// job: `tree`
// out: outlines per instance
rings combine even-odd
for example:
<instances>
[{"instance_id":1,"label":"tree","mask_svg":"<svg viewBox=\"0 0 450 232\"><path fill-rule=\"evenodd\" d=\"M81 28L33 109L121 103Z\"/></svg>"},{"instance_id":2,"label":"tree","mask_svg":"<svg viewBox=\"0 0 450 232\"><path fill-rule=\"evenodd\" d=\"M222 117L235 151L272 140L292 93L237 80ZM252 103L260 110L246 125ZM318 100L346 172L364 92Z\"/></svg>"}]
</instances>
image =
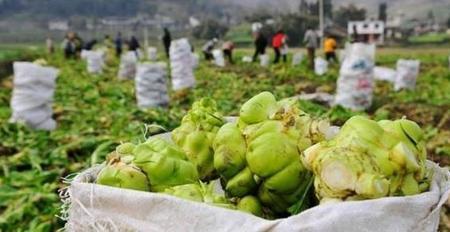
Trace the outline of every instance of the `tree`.
<instances>
[{"instance_id":1,"label":"tree","mask_svg":"<svg viewBox=\"0 0 450 232\"><path fill-rule=\"evenodd\" d=\"M384 22L386 22L387 18L387 4L385 1L384 3L380 3L379 6L378 19Z\"/></svg>"},{"instance_id":2,"label":"tree","mask_svg":"<svg viewBox=\"0 0 450 232\"><path fill-rule=\"evenodd\" d=\"M353 4L351 4L347 6L341 6L334 14L334 21L339 25L346 28L349 21L365 20L366 16L366 9L364 8L359 8Z\"/></svg>"},{"instance_id":3,"label":"tree","mask_svg":"<svg viewBox=\"0 0 450 232\"><path fill-rule=\"evenodd\" d=\"M332 0L323 0L324 8L324 17L327 18L331 18L329 19L333 18L333 7Z\"/></svg>"},{"instance_id":4,"label":"tree","mask_svg":"<svg viewBox=\"0 0 450 232\"><path fill-rule=\"evenodd\" d=\"M308 13L308 4L306 0L301 0L300 4L299 5L299 11L301 15L304 15Z\"/></svg>"},{"instance_id":5,"label":"tree","mask_svg":"<svg viewBox=\"0 0 450 232\"><path fill-rule=\"evenodd\" d=\"M311 2L307 4L307 11L309 15L316 16L318 17L319 15L319 3L318 1L316 2Z\"/></svg>"},{"instance_id":6,"label":"tree","mask_svg":"<svg viewBox=\"0 0 450 232\"><path fill-rule=\"evenodd\" d=\"M219 38L224 36L228 30L227 26L222 24L216 20L212 19L209 19L204 21L203 20L202 24L196 27L192 30L192 34L194 38L201 39L211 39L215 37Z\"/></svg>"},{"instance_id":7,"label":"tree","mask_svg":"<svg viewBox=\"0 0 450 232\"><path fill-rule=\"evenodd\" d=\"M434 14L432 10L430 10L427 15L428 21L432 23L436 22L435 21L435 19Z\"/></svg>"},{"instance_id":8,"label":"tree","mask_svg":"<svg viewBox=\"0 0 450 232\"><path fill-rule=\"evenodd\" d=\"M297 46L301 45L301 42L306 31L308 26L313 26L311 25L317 26L319 22L317 17L310 17L302 15L298 14L290 14L282 15L280 19L279 25L284 31L288 37L288 41L287 41L290 46Z\"/></svg>"}]
</instances>

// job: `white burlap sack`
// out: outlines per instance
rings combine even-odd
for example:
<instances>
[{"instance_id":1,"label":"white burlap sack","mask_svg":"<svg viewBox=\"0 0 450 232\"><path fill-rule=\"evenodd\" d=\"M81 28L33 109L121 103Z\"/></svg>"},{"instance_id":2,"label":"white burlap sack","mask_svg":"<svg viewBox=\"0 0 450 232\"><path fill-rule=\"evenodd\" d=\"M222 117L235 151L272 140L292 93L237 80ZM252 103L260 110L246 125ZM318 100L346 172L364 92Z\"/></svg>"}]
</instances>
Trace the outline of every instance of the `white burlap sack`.
<instances>
[{"instance_id":1,"label":"white burlap sack","mask_svg":"<svg viewBox=\"0 0 450 232\"><path fill-rule=\"evenodd\" d=\"M147 50L147 55L149 60L152 61L156 61L157 59L157 48L153 47L149 47Z\"/></svg>"},{"instance_id":2,"label":"white burlap sack","mask_svg":"<svg viewBox=\"0 0 450 232\"><path fill-rule=\"evenodd\" d=\"M395 83L397 72L396 74L396 70L389 68L376 66L374 69L374 79L376 80L380 80L387 81L393 83Z\"/></svg>"},{"instance_id":3,"label":"white burlap sack","mask_svg":"<svg viewBox=\"0 0 450 232\"><path fill-rule=\"evenodd\" d=\"M375 50L375 46L362 43L355 43L346 48L346 57L340 68L340 75L337 81L337 88L335 100L335 104L341 105L354 110L361 110L366 109L371 106L372 102L373 94L374 79L373 75Z\"/></svg>"},{"instance_id":4,"label":"white burlap sack","mask_svg":"<svg viewBox=\"0 0 450 232\"><path fill-rule=\"evenodd\" d=\"M158 63L142 63L137 65L137 69L135 81L136 89L136 94L137 104L139 108L144 109L153 107L164 106L168 105L169 99L166 82L166 64L162 62Z\"/></svg>"},{"instance_id":5,"label":"white burlap sack","mask_svg":"<svg viewBox=\"0 0 450 232\"><path fill-rule=\"evenodd\" d=\"M321 76L319 75L324 75L328 70L328 62L324 59L320 57L316 57L314 61L315 74Z\"/></svg>"},{"instance_id":6,"label":"white burlap sack","mask_svg":"<svg viewBox=\"0 0 450 232\"><path fill-rule=\"evenodd\" d=\"M269 55L265 54L259 56L260 61L260 65L263 67L268 67L270 63L270 59Z\"/></svg>"},{"instance_id":7,"label":"white burlap sack","mask_svg":"<svg viewBox=\"0 0 450 232\"><path fill-rule=\"evenodd\" d=\"M434 175L430 191L418 195L405 197L388 197L374 200L356 201L322 205L311 208L298 215L276 220L266 220L243 212L212 206L202 203L193 202L162 194L122 189L93 184L101 167L91 168L78 175L67 190L61 194L66 204L67 221L66 228L69 231L183 231L201 232L240 231L252 232L269 231L294 231L317 232L329 231L340 232L358 232L362 231L371 232L403 231L414 232L434 232L438 229L440 209L450 195L450 173L445 169L440 168L435 164L429 161L428 166L434 171Z\"/></svg>"},{"instance_id":8,"label":"white burlap sack","mask_svg":"<svg viewBox=\"0 0 450 232\"><path fill-rule=\"evenodd\" d=\"M292 60L292 65L295 66L300 65L303 60L304 56L305 55L301 52L298 52L294 54Z\"/></svg>"},{"instance_id":9,"label":"white burlap sack","mask_svg":"<svg viewBox=\"0 0 450 232\"><path fill-rule=\"evenodd\" d=\"M415 88L417 77L419 73L420 63L420 61L416 60L405 60L401 59L397 61L397 76L396 76L394 89L397 91L403 89L408 89L412 90Z\"/></svg>"},{"instance_id":10,"label":"white burlap sack","mask_svg":"<svg viewBox=\"0 0 450 232\"><path fill-rule=\"evenodd\" d=\"M84 58L86 60L87 64L87 69L88 73L98 74L102 73L102 71L104 64L105 52L103 51L89 51L83 50L82 53L82 58Z\"/></svg>"},{"instance_id":11,"label":"white burlap sack","mask_svg":"<svg viewBox=\"0 0 450 232\"><path fill-rule=\"evenodd\" d=\"M138 59L136 55L136 52L132 51L128 51L122 55L121 56L120 64L118 74L118 78L122 80L127 79L132 79L135 77L136 71L136 67Z\"/></svg>"},{"instance_id":12,"label":"white burlap sack","mask_svg":"<svg viewBox=\"0 0 450 232\"><path fill-rule=\"evenodd\" d=\"M242 58L242 62L247 63L251 63L252 61L252 57L248 56L243 56Z\"/></svg>"},{"instance_id":13,"label":"white burlap sack","mask_svg":"<svg viewBox=\"0 0 450 232\"><path fill-rule=\"evenodd\" d=\"M214 59L214 64L217 66L221 67L225 67L225 61L224 56L222 50L218 49L214 49L212 52Z\"/></svg>"},{"instance_id":14,"label":"white burlap sack","mask_svg":"<svg viewBox=\"0 0 450 232\"><path fill-rule=\"evenodd\" d=\"M14 62L13 66L14 72L14 89L12 94L11 103L12 115L9 122L17 122L24 123L28 126L35 129L52 130L56 128L56 123L52 118L53 111L51 106L53 101L53 97L56 84L56 79L59 72L57 69L50 67L44 67L37 64L26 62Z\"/></svg>"},{"instance_id":15,"label":"white burlap sack","mask_svg":"<svg viewBox=\"0 0 450 232\"><path fill-rule=\"evenodd\" d=\"M182 38L182 39L171 41L170 52L171 72L172 82L172 86L173 90L178 90L195 86L195 80L193 72L193 65L194 61L189 42L186 38Z\"/></svg>"},{"instance_id":16,"label":"white burlap sack","mask_svg":"<svg viewBox=\"0 0 450 232\"><path fill-rule=\"evenodd\" d=\"M342 63L345 59L346 53L345 55L345 50L341 49L339 49L335 52L337 53L337 57L340 63Z\"/></svg>"},{"instance_id":17,"label":"white burlap sack","mask_svg":"<svg viewBox=\"0 0 450 232\"><path fill-rule=\"evenodd\" d=\"M191 53L191 65L193 70L195 70L199 65L199 59L200 59L199 55L195 53Z\"/></svg>"},{"instance_id":18,"label":"white burlap sack","mask_svg":"<svg viewBox=\"0 0 450 232\"><path fill-rule=\"evenodd\" d=\"M254 22L253 24L252 22L251 28L253 33L258 32L262 29L263 25L262 23L258 22Z\"/></svg>"}]
</instances>

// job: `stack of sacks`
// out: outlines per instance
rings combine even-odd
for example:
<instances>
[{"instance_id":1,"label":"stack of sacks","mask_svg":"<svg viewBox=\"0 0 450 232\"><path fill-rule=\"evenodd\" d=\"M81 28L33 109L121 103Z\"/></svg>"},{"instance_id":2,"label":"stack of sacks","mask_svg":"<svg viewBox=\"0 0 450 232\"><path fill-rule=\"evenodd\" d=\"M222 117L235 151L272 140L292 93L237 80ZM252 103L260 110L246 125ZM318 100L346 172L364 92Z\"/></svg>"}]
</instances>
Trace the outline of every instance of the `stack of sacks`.
<instances>
[{"instance_id":1,"label":"stack of sacks","mask_svg":"<svg viewBox=\"0 0 450 232\"><path fill-rule=\"evenodd\" d=\"M314 62L315 74L318 75L324 75L328 70L328 62L324 59L320 57L316 57Z\"/></svg>"},{"instance_id":2,"label":"stack of sacks","mask_svg":"<svg viewBox=\"0 0 450 232\"><path fill-rule=\"evenodd\" d=\"M56 84L56 79L59 72L57 69L50 67L44 67L37 64L26 62L14 62L14 89L11 100L12 116L10 120L12 122L19 122L24 123L30 127L35 129L52 130L56 128L56 123L52 118L53 111L51 105L53 101L53 97Z\"/></svg>"},{"instance_id":3,"label":"stack of sacks","mask_svg":"<svg viewBox=\"0 0 450 232\"><path fill-rule=\"evenodd\" d=\"M151 61L156 61L157 59L157 48L153 47L149 47L147 50L148 59Z\"/></svg>"},{"instance_id":4,"label":"stack of sacks","mask_svg":"<svg viewBox=\"0 0 450 232\"><path fill-rule=\"evenodd\" d=\"M297 52L299 53L295 53L292 60L292 64L293 66L297 66L297 65L301 64L302 61L304 57L304 54L301 52Z\"/></svg>"},{"instance_id":5,"label":"stack of sacks","mask_svg":"<svg viewBox=\"0 0 450 232\"><path fill-rule=\"evenodd\" d=\"M138 64L137 69L135 81L136 89L136 95L137 103L139 108L148 108L160 106L165 106L169 104L169 100L166 81L166 64L162 62L157 63L144 63Z\"/></svg>"},{"instance_id":6,"label":"stack of sacks","mask_svg":"<svg viewBox=\"0 0 450 232\"><path fill-rule=\"evenodd\" d=\"M269 55L265 54L259 56L260 61L260 65L263 67L268 67L270 62L270 58Z\"/></svg>"},{"instance_id":7,"label":"stack of sacks","mask_svg":"<svg viewBox=\"0 0 450 232\"><path fill-rule=\"evenodd\" d=\"M119 69L118 74L118 78L123 80L126 79L133 79L135 76L136 71L136 67L138 59L136 55L136 52L130 51L125 53L121 56L121 57Z\"/></svg>"},{"instance_id":8,"label":"stack of sacks","mask_svg":"<svg viewBox=\"0 0 450 232\"><path fill-rule=\"evenodd\" d=\"M195 80L193 72L193 56L191 51L191 47L188 40L185 38L183 38L178 40L172 41L170 48L171 75L172 77L172 86L173 90L178 90L195 86Z\"/></svg>"},{"instance_id":9,"label":"stack of sacks","mask_svg":"<svg viewBox=\"0 0 450 232\"><path fill-rule=\"evenodd\" d=\"M213 54L215 66L216 65L220 67L224 67L225 65L225 61L222 50L216 49L212 52Z\"/></svg>"},{"instance_id":10,"label":"stack of sacks","mask_svg":"<svg viewBox=\"0 0 450 232\"><path fill-rule=\"evenodd\" d=\"M102 71L104 64L104 60L106 55L106 51L95 51L83 50L81 53L81 57L87 61L87 69L88 73L98 74L102 73Z\"/></svg>"},{"instance_id":11,"label":"stack of sacks","mask_svg":"<svg viewBox=\"0 0 450 232\"><path fill-rule=\"evenodd\" d=\"M374 80L374 62L375 46L362 43L355 43L350 45L346 52L346 57L340 69L340 75L337 82L337 91L335 100L335 104L341 105L354 110L362 110L368 108L372 103Z\"/></svg>"},{"instance_id":12,"label":"stack of sacks","mask_svg":"<svg viewBox=\"0 0 450 232\"><path fill-rule=\"evenodd\" d=\"M408 89L412 90L415 88L417 77L419 73L420 63L420 61L416 60L405 60L401 59L397 61L397 74L395 80L394 89L397 91L403 89Z\"/></svg>"}]
</instances>

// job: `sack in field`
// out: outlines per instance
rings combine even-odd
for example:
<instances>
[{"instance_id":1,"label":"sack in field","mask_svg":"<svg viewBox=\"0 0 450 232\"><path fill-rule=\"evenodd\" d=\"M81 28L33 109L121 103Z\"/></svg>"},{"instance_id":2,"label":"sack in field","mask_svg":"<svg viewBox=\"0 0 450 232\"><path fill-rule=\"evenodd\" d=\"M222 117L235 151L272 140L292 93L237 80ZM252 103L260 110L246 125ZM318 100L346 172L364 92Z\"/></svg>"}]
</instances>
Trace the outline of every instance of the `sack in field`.
<instances>
[{"instance_id":1,"label":"sack in field","mask_svg":"<svg viewBox=\"0 0 450 232\"><path fill-rule=\"evenodd\" d=\"M248 56L243 56L242 58L242 62L247 63L251 63L252 61L252 57Z\"/></svg>"},{"instance_id":2,"label":"sack in field","mask_svg":"<svg viewBox=\"0 0 450 232\"><path fill-rule=\"evenodd\" d=\"M54 92L56 84L56 79L59 72L57 69L50 67L44 67L37 64L26 62L14 62L13 66L14 72L14 89L12 94L11 103L12 114L10 122L18 122L23 123L32 128L46 130L54 130L56 127L56 123L52 118L53 113L51 105L52 105Z\"/></svg>"},{"instance_id":3,"label":"sack in field","mask_svg":"<svg viewBox=\"0 0 450 232\"><path fill-rule=\"evenodd\" d=\"M149 60L152 61L156 61L157 59L157 48L153 47L149 47L147 50L147 55Z\"/></svg>"},{"instance_id":4,"label":"sack in field","mask_svg":"<svg viewBox=\"0 0 450 232\"><path fill-rule=\"evenodd\" d=\"M220 67L225 67L225 61L224 56L222 50L218 49L214 49L212 52L214 59L214 61L215 65L216 65Z\"/></svg>"},{"instance_id":5,"label":"sack in field","mask_svg":"<svg viewBox=\"0 0 450 232\"><path fill-rule=\"evenodd\" d=\"M167 106L169 103L169 98L167 89L166 76L166 64L162 62L157 63L141 63L137 65L137 69L135 81L136 94L137 104L139 108L144 109L154 107L163 106Z\"/></svg>"},{"instance_id":6,"label":"sack in field","mask_svg":"<svg viewBox=\"0 0 450 232\"><path fill-rule=\"evenodd\" d=\"M416 60L405 60L401 59L397 61L397 76L396 76L394 89L397 91L403 89L407 89L412 90L415 88L416 82L419 72L420 65L420 61Z\"/></svg>"},{"instance_id":7,"label":"sack in field","mask_svg":"<svg viewBox=\"0 0 450 232\"><path fill-rule=\"evenodd\" d=\"M396 74L396 70L389 68L376 66L374 69L374 79L377 80L387 81L393 83L395 83L397 72Z\"/></svg>"},{"instance_id":8,"label":"sack in field","mask_svg":"<svg viewBox=\"0 0 450 232\"><path fill-rule=\"evenodd\" d=\"M260 65L263 67L268 67L270 63L270 59L269 55L265 54L259 56L260 61Z\"/></svg>"},{"instance_id":9,"label":"sack in field","mask_svg":"<svg viewBox=\"0 0 450 232\"><path fill-rule=\"evenodd\" d=\"M337 57L340 63L342 63L345 59L345 50L340 49L335 53L337 53Z\"/></svg>"},{"instance_id":10,"label":"sack in field","mask_svg":"<svg viewBox=\"0 0 450 232\"><path fill-rule=\"evenodd\" d=\"M295 66L300 65L304 58L304 53L300 52L298 52L294 54L292 60L292 65Z\"/></svg>"},{"instance_id":11,"label":"sack in field","mask_svg":"<svg viewBox=\"0 0 450 232\"><path fill-rule=\"evenodd\" d=\"M344 107L356 110L364 110L371 106L372 102L374 82L374 66L375 46L362 43L355 43L350 45L346 52L346 57L340 68L340 75L337 81L337 87L335 100L335 104L341 105Z\"/></svg>"},{"instance_id":12,"label":"sack in field","mask_svg":"<svg viewBox=\"0 0 450 232\"><path fill-rule=\"evenodd\" d=\"M191 65L193 70L194 70L198 67L199 63L199 59L200 59L198 54L194 53L191 53Z\"/></svg>"},{"instance_id":13,"label":"sack in field","mask_svg":"<svg viewBox=\"0 0 450 232\"><path fill-rule=\"evenodd\" d=\"M135 77L136 71L136 67L138 59L135 52L133 51L129 51L121 55L120 64L118 74L118 78L122 80L127 79L132 79Z\"/></svg>"},{"instance_id":14,"label":"sack in field","mask_svg":"<svg viewBox=\"0 0 450 232\"><path fill-rule=\"evenodd\" d=\"M83 50L81 55L83 59L85 59L87 63L87 69L88 73L97 74L103 73L102 72L102 71L104 64L104 60L106 55L106 51L89 51Z\"/></svg>"},{"instance_id":15,"label":"sack in field","mask_svg":"<svg viewBox=\"0 0 450 232\"><path fill-rule=\"evenodd\" d=\"M170 48L171 75L172 79L172 86L173 90L179 90L192 87L195 85L195 78L193 72L194 65L195 59L194 61L193 55L191 51L191 47L188 40L185 38L180 39L172 41Z\"/></svg>"},{"instance_id":16,"label":"sack in field","mask_svg":"<svg viewBox=\"0 0 450 232\"><path fill-rule=\"evenodd\" d=\"M440 209L450 195L450 172L429 161L428 166L434 173L430 191L418 195L402 197L387 197L373 200L353 201L316 206L296 215L276 220L267 220L239 211L212 206L207 204L190 201L158 193L129 190L94 184L96 178L102 166L92 167L76 176L69 187L61 194L67 210L64 215L67 219L65 229L72 232L81 231L201 231L209 232L236 231L256 232L265 231L283 232L292 231L321 232L325 231L348 232L360 232L361 230L371 232L401 231L420 232L434 232L438 229ZM160 136L171 138L167 133Z\"/></svg>"},{"instance_id":17,"label":"sack in field","mask_svg":"<svg viewBox=\"0 0 450 232\"><path fill-rule=\"evenodd\" d=\"M328 70L328 62L324 59L320 57L316 57L314 63L315 70L315 74L321 76L319 75L324 75Z\"/></svg>"}]
</instances>

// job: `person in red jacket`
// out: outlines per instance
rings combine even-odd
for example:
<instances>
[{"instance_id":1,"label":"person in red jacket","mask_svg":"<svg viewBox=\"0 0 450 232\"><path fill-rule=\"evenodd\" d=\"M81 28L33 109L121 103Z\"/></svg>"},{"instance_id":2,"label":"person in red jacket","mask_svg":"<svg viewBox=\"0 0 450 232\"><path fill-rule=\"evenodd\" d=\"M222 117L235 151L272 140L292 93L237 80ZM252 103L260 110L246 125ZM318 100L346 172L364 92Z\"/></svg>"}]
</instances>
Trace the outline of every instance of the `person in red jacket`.
<instances>
[{"instance_id":1,"label":"person in red jacket","mask_svg":"<svg viewBox=\"0 0 450 232\"><path fill-rule=\"evenodd\" d=\"M272 46L274 49L275 54L275 58L274 63L278 63L281 55L281 49L284 45L286 39L286 35L284 34L283 30L279 30L274 36L272 40Z\"/></svg>"}]
</instances>

